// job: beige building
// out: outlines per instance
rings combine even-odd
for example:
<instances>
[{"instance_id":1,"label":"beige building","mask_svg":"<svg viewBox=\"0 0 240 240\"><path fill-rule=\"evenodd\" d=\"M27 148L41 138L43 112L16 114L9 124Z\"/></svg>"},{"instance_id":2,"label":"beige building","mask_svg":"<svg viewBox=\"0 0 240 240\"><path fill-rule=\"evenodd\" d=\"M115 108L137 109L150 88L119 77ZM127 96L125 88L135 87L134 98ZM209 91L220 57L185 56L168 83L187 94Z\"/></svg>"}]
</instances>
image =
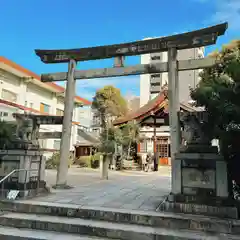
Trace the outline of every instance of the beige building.
<instances>
[{"instance_id":1,"label":"beige building","mask_svg":"<svg viewBox=\"0 0 240 240\"><path fill-rule=\"evenodd\" d=\"M2 120L13 120L12 113L17 112L21 113L28 112L35 114L50 115L63 115L64 111L64 96L65 88L62 87L54 83L44 83L40 81L40 76L23 67L4 57L0 57L0 116ZM79 142L78 129L80 128L82 118L81 107L85 105L90 108L91 102L76 95L74 105L71 142L70 151L74 150L74 146ZM40 141L41 147L47 151L45 152L51 152L60 148L60 139L46 139ZM41 125L40 131L47 131L52 132L57 131L61 131L62 127L61 125Z\"/></svg>"}]
</instances>

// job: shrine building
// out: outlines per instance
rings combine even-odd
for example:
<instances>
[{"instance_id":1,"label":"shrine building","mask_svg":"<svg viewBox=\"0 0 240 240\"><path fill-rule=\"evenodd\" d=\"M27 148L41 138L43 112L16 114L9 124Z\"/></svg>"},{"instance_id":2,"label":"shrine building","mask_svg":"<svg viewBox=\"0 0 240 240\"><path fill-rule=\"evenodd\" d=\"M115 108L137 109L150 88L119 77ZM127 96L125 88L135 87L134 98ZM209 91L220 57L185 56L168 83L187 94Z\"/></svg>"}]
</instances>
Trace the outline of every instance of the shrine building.
<instances>
[{"instance_id":1,"label":"shrine building","mask_svg":"<svg viewBox=\"0 0 240 240\"><path fill-rule=\"evenodd\" d=\"M119 118L113 122L114 126L120 126L127 123L131 121L136 121L136 123L140 125L140 143L138 143L137 150L138 156L142 153L155 152L159 155L159 165L171 165L170 148L171 147L170 134L169 120L168 113L168 102L167 91L166 86L155 98L151 100L146 104L138 109L139 110L129 112L126 116ZM190 112L197 111L197 108L188 103L180 103L180 111L186 111Z\"/></svg>"}]
</instances>

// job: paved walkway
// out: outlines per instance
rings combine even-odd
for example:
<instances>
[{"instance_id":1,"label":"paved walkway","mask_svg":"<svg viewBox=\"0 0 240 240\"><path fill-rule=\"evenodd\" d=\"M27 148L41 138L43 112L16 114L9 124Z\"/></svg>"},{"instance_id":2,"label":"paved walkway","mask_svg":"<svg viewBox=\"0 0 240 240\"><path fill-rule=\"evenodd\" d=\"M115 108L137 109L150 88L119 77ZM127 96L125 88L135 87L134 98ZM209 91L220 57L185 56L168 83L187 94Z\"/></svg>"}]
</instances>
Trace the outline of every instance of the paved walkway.
<instances>
[{"instance_id":1,"label":"paved walkway","mask_svg":"<svg viewBox=\"0 0 240 240\"><path fill-rule=\"evenodd\" d=\"M151 172L147 173L130 171L120 172L112 171L109 175L109 180L100 180L100 173L96 170L80 169L74 168L69 171L68 179L68 183L75 187L68 190L52 190L51 194L45 197L39 197L34 199L34 201L49 202L59 204L74 204L82 206L118 208L136 210L155 210L170 192L170 183L169 168L162 169L158 172ZM56 179L56 171L48 170L47 173L47 184L54 184Z\"/></svg>"}]
</instances>

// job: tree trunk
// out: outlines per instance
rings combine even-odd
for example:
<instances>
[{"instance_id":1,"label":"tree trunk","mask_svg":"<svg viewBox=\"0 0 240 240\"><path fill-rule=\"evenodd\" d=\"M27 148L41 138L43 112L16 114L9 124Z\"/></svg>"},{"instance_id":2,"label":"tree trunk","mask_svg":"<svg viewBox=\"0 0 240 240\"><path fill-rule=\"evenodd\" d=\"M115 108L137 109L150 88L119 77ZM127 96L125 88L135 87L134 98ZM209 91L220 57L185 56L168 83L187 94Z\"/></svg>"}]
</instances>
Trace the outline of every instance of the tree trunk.
<instances>
[{"instance_id":1,"label":"tree trunk","mask_svg":"<svg viewBox=\"0 0 240 240\"><path fill-rule=\"evenodd\" d=\"M130 155L130 153L132 141L130 140L128 148L127 159L129 159Z\"/></svg>"}]
</instances>

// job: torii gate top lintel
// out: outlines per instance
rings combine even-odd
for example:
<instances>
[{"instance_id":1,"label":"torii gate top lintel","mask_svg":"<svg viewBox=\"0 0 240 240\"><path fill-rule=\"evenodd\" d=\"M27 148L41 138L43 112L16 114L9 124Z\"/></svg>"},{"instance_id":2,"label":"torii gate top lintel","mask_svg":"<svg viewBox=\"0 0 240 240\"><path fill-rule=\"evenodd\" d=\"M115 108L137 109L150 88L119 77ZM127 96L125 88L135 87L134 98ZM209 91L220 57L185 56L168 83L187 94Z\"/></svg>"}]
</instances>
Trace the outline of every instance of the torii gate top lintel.
<instances>
[{"instance_id":1,"label":"torii gate top lintel","mask_svg":"<svg viewBox=\"0 0 240 240\"><path fill-rule=\"evenodd\" d=\"M95 60L100 59L104 59L116 57L121 56L128 56L139 55L149 53L162 52L166 51L170 48L182 49L193 48L215 44L218 36L224 35L224 34L228 26L227 22L221 24L202 29L180 34L170 36L139 41L120 44L109 45L93 47L74 49L43 50L35 50L36 53L41 59L44 63L59 63L68 62L72 59L79 61Z\"/></svg>"}]
</instances>

